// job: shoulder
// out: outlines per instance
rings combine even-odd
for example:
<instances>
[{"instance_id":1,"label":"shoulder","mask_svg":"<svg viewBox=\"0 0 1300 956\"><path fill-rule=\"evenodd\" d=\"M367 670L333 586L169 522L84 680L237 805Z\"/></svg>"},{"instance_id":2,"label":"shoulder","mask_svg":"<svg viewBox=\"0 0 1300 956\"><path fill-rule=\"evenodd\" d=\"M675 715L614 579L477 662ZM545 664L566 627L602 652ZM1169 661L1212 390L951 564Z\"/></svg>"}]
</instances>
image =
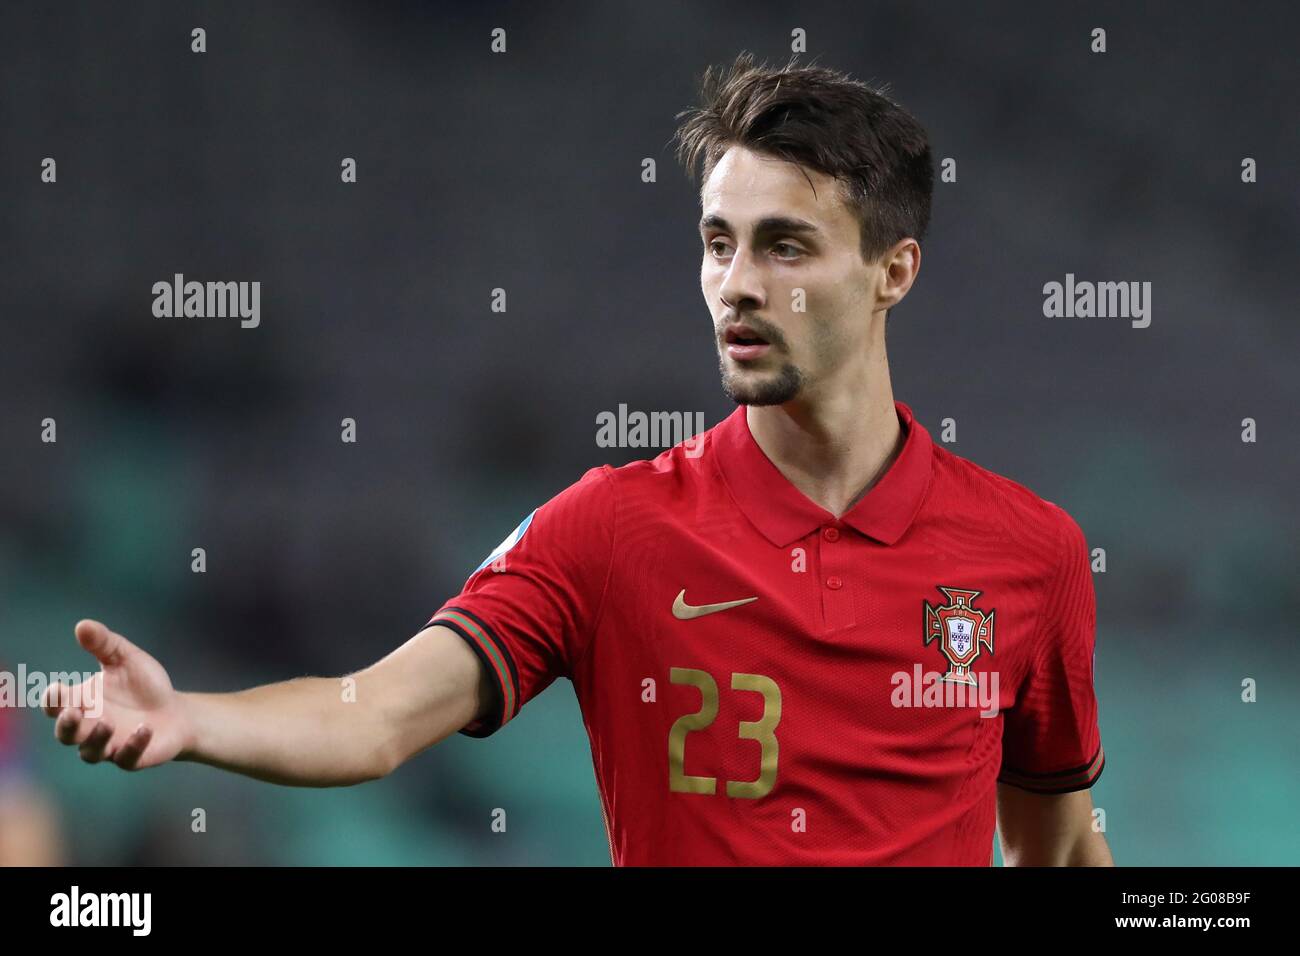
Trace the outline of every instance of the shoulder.
<instances>
[{"instance_id":1,"label":"shoulder","mask_svg":"<svg viewBox=\"0 0 1300 956\"><path fill-rule=\"evenodd\" d=\"M590 539L598 532L605 536L612 536L616 525L627 519L670 513L680 505L686 489L708 481L712 466L708 459L712 429L664 450L652 458L632 461L620 466L602 465L590 468L571 484L561 490L525 518L523 528L533 528L533 537L552 537Z\"/></svg>"},{"instance_id":2,"label":"shoulder","mask_svg":"<svg viewBox=\"0 0 1300 956\"><path fill-rule=\"evenodd\" d=\"M611 467L605 465L590 468L575 481L548 500L525 519L526 523L535 522L561 531L567 529L582 533L593 526L607 523L612 519L615 499Z\"/></svg>"},{"instance_id":3,"label":"shoulder","mask_svg":"<svg viewBox=\"0 0 1300 956\"><path fill-rule=\"evenodd\" d=\"M1037 555L1054 567L1063 554L1076 547L1084 547L1085 536L1078 522L1060 505L1043 497L1019 482L975 463L937 444L933 448L933 476L930 499L946 521L962 519L975 523L986 533L994 535L1011 545Z\"/></svg>"},{"instance_id":4,"label":"shoulder","mask_svg":"<svg viewBox=\"0 0 1300 956\"><path fill-rule=\"evenodd\" d=\"M632 461L620 466L602 466L614 494L622 507L640 510L658 505L670 506L678 502L685 491L716 481L716 469L713 461L719 426L715 426L666 449L652 457Z\"/></svg>"}]
</instances>

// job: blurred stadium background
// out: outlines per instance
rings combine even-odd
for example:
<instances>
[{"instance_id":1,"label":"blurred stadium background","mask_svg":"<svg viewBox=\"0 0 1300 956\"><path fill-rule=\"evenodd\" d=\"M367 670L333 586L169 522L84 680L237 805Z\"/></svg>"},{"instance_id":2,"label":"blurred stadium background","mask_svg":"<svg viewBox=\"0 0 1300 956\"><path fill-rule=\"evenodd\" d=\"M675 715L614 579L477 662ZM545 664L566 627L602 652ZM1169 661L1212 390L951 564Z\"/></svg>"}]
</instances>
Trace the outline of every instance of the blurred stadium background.
<instances>
[{"instance_id":1,"label":"blurred stadium background","mask_svg":"<svg viewBox=\"0 0 1300 956\"><path fill-rule=\"evenodd\" d=\"M3 304L0 350L0 662L33 670L90 669L70 630L80 616L101 618L162 659L179 689L230 690L304 674L337 674L369 664L411 635L522 516L593 466L646 455L595 446L595 414L612 409L703 411L710 425L727 414L699 285L696 195L668 152L676 112L693 103L698 73L744 49L784 62L792 28L805 28L816 62L882 82L929 127L937 158L957 157L959 182L939 185L920 281L889 324L894 387L928 428L957 419L956 451L1069 509L1108 561L1098 592L1097 686L1108 767L1094 794L1119 864L1293 864L1300 858L1297 659L1297 325L1294 259L1300 246L1294 6L1218 6L883 4L223 4L8 4L0 17L0 156ZM63 860L87 864L609 864L588 747L571 687L560 681L489 741L453 737L380 782L346 790L281 789L187 764L136 775L80 764L37 711L15 711L0 780L27 779L59 820ZM1139 331L1122 319L1044 319L1041 287L1070 271L1082 279L1153 282L1153 324ZM151 285L178 272L203 280L261 280L263 321L153 319ZM58 159L58 185L38 181L43 157ZM339 442L341 418L358 420L358 444ZM1105 27L1110 52L1089 53L1089 32ZM508 54L489 53L492 28L508 30ZM489 831L492 808L508 808L508 834ZM339 183L339 162L358 159L357 184ZM508 313L489 311L490 289L508 290ZM207 29L207 54L189 52L192 27ZM191 548L207 549L208 572L190 573ZM1259 182L1239 181L1244 156L1258 160ZM58 444L39 442L44 417L57 419ZM1240 442L1242 418L1258 420L1259 442ZM640 181L642 157L658 160L658 183ZM1244 677L1259 680L1258 703L1240 702ZM194 807L207 810L207 834L189 832Z\"/></svg>"}]
</instances>

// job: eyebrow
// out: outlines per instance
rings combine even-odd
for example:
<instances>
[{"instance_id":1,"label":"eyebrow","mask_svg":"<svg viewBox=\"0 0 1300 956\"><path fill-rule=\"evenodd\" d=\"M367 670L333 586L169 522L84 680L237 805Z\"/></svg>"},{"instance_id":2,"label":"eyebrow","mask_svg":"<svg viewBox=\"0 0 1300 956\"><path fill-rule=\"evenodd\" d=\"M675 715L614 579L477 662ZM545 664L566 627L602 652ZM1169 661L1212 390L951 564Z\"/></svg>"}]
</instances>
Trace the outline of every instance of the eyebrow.
<instances>
[{"instance_id":1,"label":"eyebrow","mask_svg":"<svg viewBox=\"0 0 1300 956\"><path fill-rule=\"evenodd\" d=\"M779 216L769 216L756 221L754 228L754 236L777 233L798 235L807 234L817 235L821 231L812 223L801 219ZM723 217L711 214L701 218L699 226L701 232L710 228L715 228L729 232L735 232Z\"/></svg>"}]
</instances>

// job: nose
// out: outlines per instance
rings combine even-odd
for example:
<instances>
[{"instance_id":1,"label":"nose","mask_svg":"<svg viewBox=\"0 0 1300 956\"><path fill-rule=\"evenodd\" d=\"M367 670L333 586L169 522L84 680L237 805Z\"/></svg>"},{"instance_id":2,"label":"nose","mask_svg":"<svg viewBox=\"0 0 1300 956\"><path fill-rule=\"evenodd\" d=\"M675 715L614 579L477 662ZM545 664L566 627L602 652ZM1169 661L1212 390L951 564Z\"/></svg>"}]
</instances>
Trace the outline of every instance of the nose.
<instances>
[{"instance_id":1,"label":"nose","mask_svg":"<svg viewBox=\"0 0 1300 956\"><path fill-rule=\"evenodd\" d=\"M744 309L743 303L748 300L750 309L762 309L765 305L765 298L759 269L750 252L744 249L737 249L732 258L719 289L719 295L723 303L733 311L739 313Z\"/></svg>"}]
</instances>

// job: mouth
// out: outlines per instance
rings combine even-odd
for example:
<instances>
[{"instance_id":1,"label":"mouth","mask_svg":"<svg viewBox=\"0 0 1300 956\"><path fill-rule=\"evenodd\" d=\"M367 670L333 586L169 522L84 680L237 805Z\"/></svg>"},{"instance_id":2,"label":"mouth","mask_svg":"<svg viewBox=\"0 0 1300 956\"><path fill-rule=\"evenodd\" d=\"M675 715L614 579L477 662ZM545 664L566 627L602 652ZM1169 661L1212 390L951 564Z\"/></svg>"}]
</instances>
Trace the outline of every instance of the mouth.
<instances>
[{"instance_id":1,"label":"mouth","mask_svg":"<svg viewBox=\"0 0 1300 956\"><path fill-rule=\"evenodd\" d=\"M735 324L727 327L723 337L726 352L732 359L743 362L752 361L763 356L770 350L772 344L747 325Z\"/></svg>"}]
</instances>

